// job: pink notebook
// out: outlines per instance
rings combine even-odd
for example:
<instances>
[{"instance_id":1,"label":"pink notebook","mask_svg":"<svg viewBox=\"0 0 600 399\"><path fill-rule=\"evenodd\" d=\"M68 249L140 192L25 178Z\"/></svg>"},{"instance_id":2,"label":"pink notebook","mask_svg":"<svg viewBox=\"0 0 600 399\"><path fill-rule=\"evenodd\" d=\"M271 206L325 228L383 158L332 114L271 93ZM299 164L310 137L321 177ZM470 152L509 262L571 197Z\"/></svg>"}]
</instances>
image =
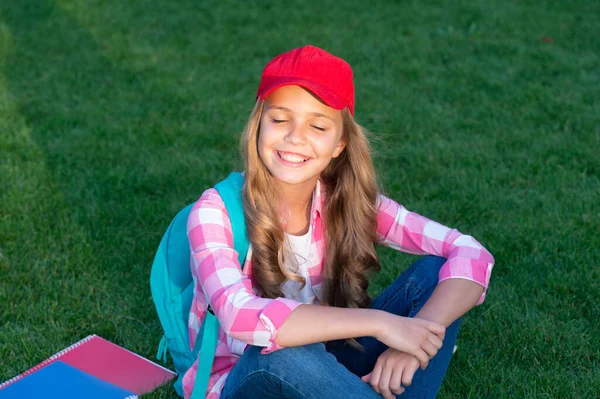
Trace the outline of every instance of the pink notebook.
<instances>
[{"instance_id":1,"label":"pink notebook","mask_svg":"<svg viewBox=\"0 0 600 399\"><path fill-rule=\"evenodd\" d=\"M145 358L119 346L96 335L90 335L23 373L7 381L0 385L1 389L46 366L58 360L96 377L130 391L135 392L139 395L149 392L157 387L166 383L175 377L175 373Z\"/></svg>"}]
</instances>

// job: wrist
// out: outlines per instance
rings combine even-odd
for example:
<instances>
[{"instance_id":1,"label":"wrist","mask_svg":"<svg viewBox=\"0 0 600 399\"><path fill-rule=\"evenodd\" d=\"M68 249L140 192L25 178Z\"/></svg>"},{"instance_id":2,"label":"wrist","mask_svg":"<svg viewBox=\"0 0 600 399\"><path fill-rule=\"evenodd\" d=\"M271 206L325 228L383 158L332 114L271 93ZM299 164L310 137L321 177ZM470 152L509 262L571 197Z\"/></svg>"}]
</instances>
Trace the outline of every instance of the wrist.
<instances>
[{"instance_id":1,"label":"wrist","mask_svg":"<svg viewBox=\"0 0 600 399\"><path fill-rule=\"evenodd\" d=\"M378 339L386 334L386 331L388 327L388 323L386 321L388 313L384 311L375 309L370 309L373 313L373 317L372 322L370 327L372 332L368 335Z\"/></svg>"},{"instance_id":2,"label":"wrist","mask_svg":"<svg viewBox=\"0 0 600 399\"><path fill-rule=\"evenodd\" d=\"M414 315L414 318L435 322L440 324L444 324L442 319L439 315L433 314L431 313L433 312L427 312L419 311L418 313Z\"/></svg>"}]
</instances>

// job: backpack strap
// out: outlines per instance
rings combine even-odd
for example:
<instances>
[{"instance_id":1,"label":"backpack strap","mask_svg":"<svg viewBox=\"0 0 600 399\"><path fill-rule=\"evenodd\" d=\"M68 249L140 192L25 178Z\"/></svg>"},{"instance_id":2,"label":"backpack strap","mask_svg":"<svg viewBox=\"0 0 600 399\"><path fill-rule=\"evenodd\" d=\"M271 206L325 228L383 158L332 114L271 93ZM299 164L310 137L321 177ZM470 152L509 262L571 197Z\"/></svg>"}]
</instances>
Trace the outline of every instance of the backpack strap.
<instances>
[{"instance_id":1,"label":"backpack strap","mask_svg":"<svg viewBox=\"0 0 600 399\"><path fill-rule=\"evenodd\" d=\"M212 314L207 312L203 325L203 332L199 358L198 361L196 376L192 392L191 399L201 399L205 398L207 388L210 375L212 368L218 337L219 323L216 317Z\"/></svg>"},{"instance_id":2,"label":"backpack strap","mask_svg":"<svg viewBox=\"0 0 600 399\"><path fill-rule=\"evenodd\" d=\"M238 253L238 258L241 268L243 266L249 245L247 237L245 219L242 198L242 192L244 180L242 173L238 172L232 172L226 179L216 184L215 187L219 193L227 209L231 223L235 249Z\"/></svg>"},{"instance_id":3,"label":"backpack strap","mask_svg":"<svg viewBox=\"0 0 600 399\"><path fill-rule=\"evenodd\" d=\"M242 199L242 191L244 179L243 175L238 172L232 172L226 179L215 185L226 207L231 222L234 244L234 248L238 254L238 259L241 267L243 267L249 245L246 232L246 227ZM191 399L202 399L206 393L211 370L213 364L218 335L219 323L216 317L212 313L207 312L203 325L203 333L196 377L191 397Z\"/></svg>"}]
</instances>

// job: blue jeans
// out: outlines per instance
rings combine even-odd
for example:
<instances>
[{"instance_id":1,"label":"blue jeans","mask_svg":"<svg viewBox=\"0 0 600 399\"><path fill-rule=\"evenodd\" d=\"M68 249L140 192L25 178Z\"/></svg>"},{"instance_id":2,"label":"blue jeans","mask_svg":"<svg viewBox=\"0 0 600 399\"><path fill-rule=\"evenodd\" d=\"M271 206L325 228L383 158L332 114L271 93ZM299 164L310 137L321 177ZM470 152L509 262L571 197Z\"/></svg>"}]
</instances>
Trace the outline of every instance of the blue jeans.
<instances>
[{"instance_id":1,"label":"blue jeans","mask_svg":"<svg viewBox=\"0 0 600 399\"><path fill-rule=\"evenodd\" d=\"M388 347L373 337L363 337L356 340L364 347L365 351L361 352L346 344L344 340L330 342L327 346L323 343L284 348L266 355L260 354L262 347L250 346L233 368L227 378L221 395L222 399L286 398L301 399L326 398L330 399L345 398L382 398L369 384L362 381L361 377L371 372L378 358ZM438 273L446 259L434 256L424 256L415 262L388 287L372 301L371 308L384 310L397 315L413 317L430 297L438 282ZM435 398L439 390L451 358L460 322L460 318L447 328L443 345L435 357L431 359L426 370L418 369L413 378L412 384L406 388L405 392L396 397L404 399L417 398L421 399Z\"/></svg>"}]
</instances>

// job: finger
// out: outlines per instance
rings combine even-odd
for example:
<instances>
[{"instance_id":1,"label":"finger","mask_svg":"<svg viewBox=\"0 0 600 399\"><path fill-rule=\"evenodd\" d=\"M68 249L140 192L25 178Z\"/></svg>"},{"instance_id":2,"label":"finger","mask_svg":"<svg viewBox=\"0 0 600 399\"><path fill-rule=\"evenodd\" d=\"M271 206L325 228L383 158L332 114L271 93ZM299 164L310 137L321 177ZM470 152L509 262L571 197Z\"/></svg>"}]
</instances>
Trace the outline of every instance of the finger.
<instances>
[{"instance_id":1,"label":"finger","mask_svg":"<svg viewBox=\"0 0 600 399\"><path fill-rule=\"evenodd\" d=\"M360 378L363 380L363 381L368 383L370 381L371 375L373 373L370 373Z\"/></svg>"},{"instance_id":2,"label":"finger","mask_svg":"<svg viewBox=\"0 0 600 399\"><path fill-rule=\"evenodd\" d=\"M442 325L438 323L432 322L430 322L429 326L429 330L435 334L441 339L443 340L445 335L445 327Z\"/></svg>"},{"instance_id":3,"label":"finger","mask_svg":"<svg viewBox=\"0 0 600 399\"><path fill-rule=\"evenodd\" d=\"M404 392L404 388L401 385L401 384L403 373L404 368L400 367L394 370L390 379L390 390L396 394L398 395Z\"/></svg>"},{"instance_id":4,"label":"finger","mask_svg":"<svg viewBox=\"0 0 600 399\"><path fill-rule=\"evenodd\" d=\"M382 371L382 366L377 362L371 374L370 380L370 384L374 390L378 393L380 393L378 385Z\"/></svg>"},{"instance_id":5,"label":"finger","mask_svg":"<svg viewBox=\"0 0 600 399\"><path fill-rule=\"evenodd\" d=\"M438 336L434 335L430 335L428 338L429 342L431 342L438 350L442 348L443 342Z\"/></svg>"},{"instance_id":6,"label":"finger","mask_svg":"<svg viewBox=\"0 0 600 399\"><path fill-rule=\"evenodd\" d=\"M383 394L381 395L385 398L383 399L394 399L396 398L395 394L394 394L390 391L388 389L388 393Z\"/></svg>"},{"instance_id":7,"label":"finger","mask_svg":"<svg viewBox=\"0 0 600 399\"><path fill-rule=\"evenodd\" d=\"M424 369L428 366L429 361L429 357L427 353L423 350L421 349L411 354L413 354L419 361L421 368Z\"/></svg>"},{"instance_id":8,"label":"finger","mask_svg":"<svg viewBox=\"0 0 600 399\"><path fill-rule=\"evenodd\" d=\"M402 376L402 385L407 386L411 385L415 373L417 369L416 367L411 367L409 366L404 368Z\"/></svg>"},{"instance_id":9,"label":"finger","mask_svg":"<svg viewBox=\"0 0 600 399\"><path fill-rule=\"evenodd\" d=\"M394 395L391 392L389 386L392 373L393 369L388 366L383 369L378 385L379 389L379 393L383 395L385 399L394 399Z\"/></svg>"},{"instance_id":10,"label":"finger","mask_svg":"<svg viewBox=\"0 0 600 399\"><path fill-rule=\"evenodd\" d=\"M432 358L437 354L438 350L431 342L427 341L422 345L423 350L428 354L429 358Z\"/></svg>"}]
</instances>

